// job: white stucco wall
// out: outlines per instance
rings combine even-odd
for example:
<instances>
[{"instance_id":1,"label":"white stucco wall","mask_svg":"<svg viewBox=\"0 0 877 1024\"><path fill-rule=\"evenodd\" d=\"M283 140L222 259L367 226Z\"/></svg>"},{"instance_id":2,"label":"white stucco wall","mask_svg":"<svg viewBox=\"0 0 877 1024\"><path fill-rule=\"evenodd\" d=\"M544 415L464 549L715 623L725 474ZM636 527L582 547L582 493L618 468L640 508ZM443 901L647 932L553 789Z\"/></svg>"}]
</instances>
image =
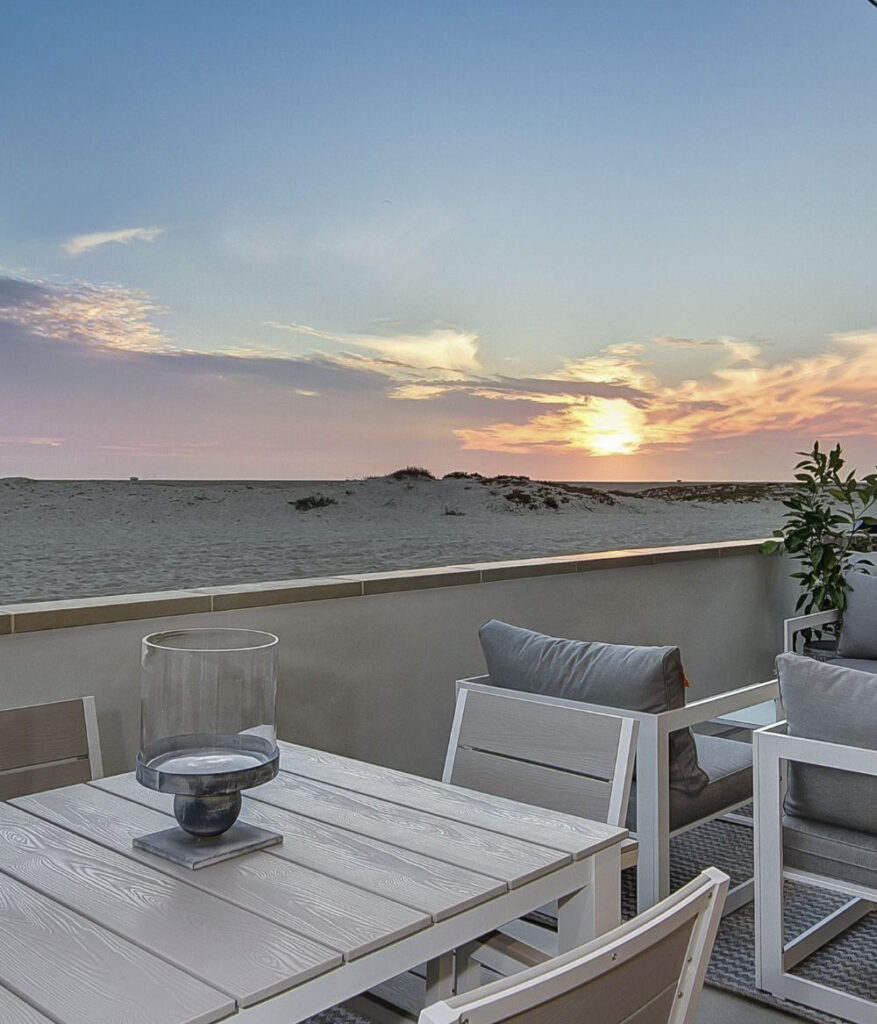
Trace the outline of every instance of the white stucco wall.
<instances>
[{"instance_id":1,"label":"white stucco wall","mask_svg":"<svg viewBox=\"0 0 877 1024\"><path fill-rule=\"evenodd\" d=\"M157 630L207 624L244 626L276 632L281 641L278 721L280 737L427 775L439 775L453 709L455 679L485 671L476 631L491 616L551 634L613 642L679 645L694 698L769 678L781 643L782 619L792 613L795 593L785 559L760 556L753 545L730 549L716 544L715 550L665 549L661 559L651 564L626 564L623 555L584 571L482 582L208 612L0 634L0 708L95 694L107 774L130 770L139 745L139 657L141 637ZM399 573L399 585L418 585L416 577ZM14 629L15 609L8 610L7 629Z\"/></svg>"}]
</instances>

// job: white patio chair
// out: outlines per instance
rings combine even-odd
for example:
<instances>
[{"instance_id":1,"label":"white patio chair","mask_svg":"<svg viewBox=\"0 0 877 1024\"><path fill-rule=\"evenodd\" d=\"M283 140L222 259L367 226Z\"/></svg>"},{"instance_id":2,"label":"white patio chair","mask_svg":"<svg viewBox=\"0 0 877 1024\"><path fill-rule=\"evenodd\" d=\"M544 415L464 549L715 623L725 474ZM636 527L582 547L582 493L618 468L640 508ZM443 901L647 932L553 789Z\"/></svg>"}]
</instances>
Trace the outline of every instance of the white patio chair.
<instances>
[{"instance_id":1,"label":"white patio chair","mask_svg":"<svg viewBox=\"0 0 877 1024\"><path fill-rule=\"evenodd\" d=\"M455 712L441 781L622 827L626 820L638 729L637 721L587 709L541 695L462 685L458 688ZM520 964L507 964L507 939L522 940L550 955L557 953L556 906L540 909L538 922L532 918L513 922L479 945L478 961L503 975L520 968ZM637 864L637 842L629 837L622 846L621 869Z\"/></svg>"},{"instance_id":2,"label":"white patio chair","mask_svg":"<svg viewBox=\"0 0 877 1024\"><path fill-rule=\"evenodd\" d=\"M588 710L541 696L480 687L459 689L443 774L443 782L623 827L627 810L638 725L634 720ZM499 975L521 970L522 963L514 957L522 940L549 956L557 952L556 906L541 907L541 921L518 920L465 949L466 970L470 956ZM415 1015L424 1005L426 965L375 988L370 994L388 1005ZM622 868L636 864L637 843L629 838L622 847ZM367 1011L376 1017L373 1004Z\"/></svg>"},{"instance_id":3,"label":"white patio chair","mask_svg":"<svg viewBox=\"0 0 877 1024\"><path fill-rule=\"evenodd\" d=\"M591 709L549 696L459 683L454 714L442 778L444 782L623 827L626 819L639 724L633 719ZM636 842L627 840L622 858L624 867L636 864Z\"/></svg>"},{"instance_id":4,"label":"white patio chair","mask_svg":"<svg viewBox=\"0 0 877 1024\"><path fill-rule=\"evenodd\" d=\"M515 975L430 1006L420 1014L419 1024L565 1024L633 1024L692 1024L717 929L728 883L728 877L712 867L659 904L594 941Z\"/></svg>"},{"instance_id":5,"label":"white patio chair","mask_svg":"<svg viewBox=\"0 0 877 1024\"><path fill-rule=\"evenodd\" d=\"M754 733L756 776L756 986L773 994L859 1024L873 1024L877 1019L877 1003L790 973L797 964L877 907L877 814L874 809L877 790L877 679L871 674L788 654L778 657L781 690L789 719ZM842 907L786 944L784 940L783 879L823 888L851 897ZM860 746L836 742L844 731L858 739Z\"/></svg>"},{"instance_id":6,"label":"white patio chair","mask_svg":"<svg viewBox=\"0 0 877 1024\"><path fill-rule=\"evenodd\" d=\"M87 696L69 700L15 708L0 711L0 801L20 796L102 777L103 771L94 697Z\"/></svg>"}]
</instances>

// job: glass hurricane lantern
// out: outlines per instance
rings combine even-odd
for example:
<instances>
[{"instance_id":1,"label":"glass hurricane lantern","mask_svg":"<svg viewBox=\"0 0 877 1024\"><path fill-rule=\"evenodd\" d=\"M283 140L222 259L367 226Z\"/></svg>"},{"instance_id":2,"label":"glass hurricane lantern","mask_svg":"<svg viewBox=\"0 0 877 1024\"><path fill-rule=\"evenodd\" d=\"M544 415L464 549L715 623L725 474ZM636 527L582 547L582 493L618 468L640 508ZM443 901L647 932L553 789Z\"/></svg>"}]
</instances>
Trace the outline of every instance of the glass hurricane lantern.
<instances>
[{"instance_id":1,"label":"glass hurricane lantern","mask_svg":"<svg viewBox=\"0 0 877 1024\"><path fill-rule=\"evenodd\" d=\"M239 821L241 790L267 782L278 773L279 755L276 743L276 688L278 637L268 633L240 628L202 628L155 633L143 638L141 666L141 745L136 764L136 778L145 787L174 796L174 813L179 826L133 839L134 846L195 869L282 841L279 835Z\"/></svg>"}]
</instances>

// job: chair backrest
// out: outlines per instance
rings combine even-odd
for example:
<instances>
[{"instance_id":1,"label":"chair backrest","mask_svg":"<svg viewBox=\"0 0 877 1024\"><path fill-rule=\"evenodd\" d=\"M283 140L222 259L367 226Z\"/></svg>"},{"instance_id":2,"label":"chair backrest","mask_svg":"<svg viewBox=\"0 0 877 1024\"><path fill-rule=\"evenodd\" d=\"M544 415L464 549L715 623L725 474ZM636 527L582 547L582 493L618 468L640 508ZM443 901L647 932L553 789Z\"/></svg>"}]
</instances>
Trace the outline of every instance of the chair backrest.
<instances>
[{"instance_id":1,"label":"chair backrest","mask_svg":"<svg viewBox=\"0 0 877 1024\"><path fill-rule=\"evenodd\" d=\"M0 711L0 799L6 800L44 790L100 778L103 774L94 698L88 696L74 699Z\"/></svg>"},{"instance_id":2,"label":"chair backrest","mask_svg":"<svg viewBox=\"0 0 877 1024\"><path fill-rule=\"evenodd\" d=\"M728 876L711 867L678 891L618 928L577 949L489 985L423 1009L418 1024L579 1024L583 1021L610 1024L692 1024L728 886Z\"/></svg>"},{"instance_id":3,"label":"chair backrest","mask_svg":"<svg viewBox=\"0 0 877 1024\"><path fill-rule=\"evenodd\" d=\"M635 720L574 707L547 696L460 683L443 776L444 782L624 827L639 725Z\"/></svg>"}]
</instances>

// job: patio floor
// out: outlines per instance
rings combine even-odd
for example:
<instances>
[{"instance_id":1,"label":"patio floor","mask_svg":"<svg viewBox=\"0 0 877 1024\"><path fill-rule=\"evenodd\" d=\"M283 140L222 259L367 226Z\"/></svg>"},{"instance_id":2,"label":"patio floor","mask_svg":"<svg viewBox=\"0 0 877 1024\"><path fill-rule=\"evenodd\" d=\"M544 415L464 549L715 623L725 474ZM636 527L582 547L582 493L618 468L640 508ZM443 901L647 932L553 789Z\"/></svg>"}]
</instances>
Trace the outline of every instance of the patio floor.
<instances>
[{"instance_id":1,"label":"patio floor","mask_svg":"<svg viewBox=\"0 0 877 1024\"><path fill-rule=\"evenodd\" d=\"M697 1024L789 1024L798 1018L745 999L740 998L710 987L704 987L698 1009Z\"/></svg>"}]
</instances>

